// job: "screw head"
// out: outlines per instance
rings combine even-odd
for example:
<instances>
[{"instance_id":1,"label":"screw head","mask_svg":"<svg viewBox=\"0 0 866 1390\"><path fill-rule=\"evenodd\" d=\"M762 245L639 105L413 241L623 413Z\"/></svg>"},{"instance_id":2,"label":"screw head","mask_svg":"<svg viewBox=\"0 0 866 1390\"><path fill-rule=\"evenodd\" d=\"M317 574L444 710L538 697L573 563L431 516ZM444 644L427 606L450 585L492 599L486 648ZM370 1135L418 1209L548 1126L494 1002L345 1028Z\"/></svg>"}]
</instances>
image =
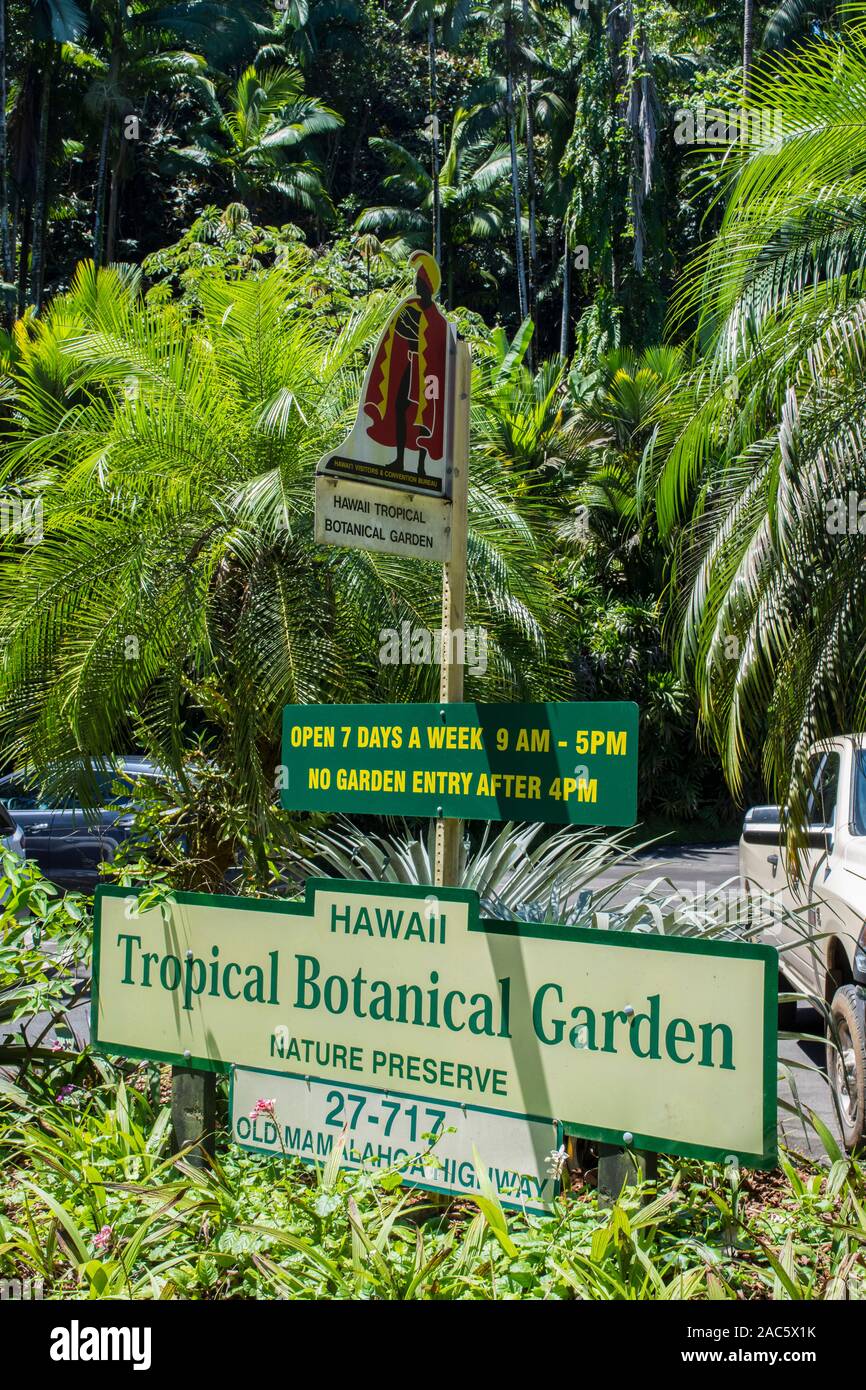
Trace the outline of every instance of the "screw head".
<instances>
[{"instance_id":1,"label":"screw head","mask_svg":"<svg viewBox=\"0 0 866 1390\"><path fill-rule=\"evenodd\" d=\"M191 1058L191 1052L189 1049L185 1049L183 1055L185 1060L189 1061Z\"/></svg>"},{"instance_id":2,"label":"screw head","mask_svg":"<svg viewBox=\"0 0 866 1390\"><path fill-rule=\"evenodd\" d=\"M634 1137L632 1133L628 1131L623 1133L623 1143L628 1146L632 1144L634 1140Z\"/></svg>"},{"instance_id":3,"label":"screw head","mask_svg":"<svg viewBox=\"0 0 866 1390\"><path fill-rule=\"evenodd\" d=\"M623 1008L622 1012L626 1017L630 1019L634 1017L635 1012L634 1007L630 1004L626 1004Z\"/></svg>"}]
</instances>

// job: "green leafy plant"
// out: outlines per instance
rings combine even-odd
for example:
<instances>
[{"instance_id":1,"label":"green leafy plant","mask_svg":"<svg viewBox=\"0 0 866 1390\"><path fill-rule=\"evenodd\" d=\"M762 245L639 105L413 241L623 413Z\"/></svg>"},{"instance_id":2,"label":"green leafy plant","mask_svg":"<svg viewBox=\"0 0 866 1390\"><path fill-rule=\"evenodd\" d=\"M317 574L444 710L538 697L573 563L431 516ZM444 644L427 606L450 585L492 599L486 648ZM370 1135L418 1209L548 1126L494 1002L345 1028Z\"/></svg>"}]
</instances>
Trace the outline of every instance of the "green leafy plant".
<instances>
[{"instance_id":1,"label":"green leafy plant","mask_svg":"<svg viewBox=\"0 0 866 1390\"><path fill-rule=\"evenodd\" d=\"M90 909L86 899L76 894L63 894L42 876L36 865L11 853L0 854L0 1065L25 1064L51 1054L44 1038L72 1005L88 998L89 977L78 978L76 968L88 961L90 948ZM33 1015L45 1013L48 1017L37 1030L32 1023Z\"/></svg>"}]
</instances>

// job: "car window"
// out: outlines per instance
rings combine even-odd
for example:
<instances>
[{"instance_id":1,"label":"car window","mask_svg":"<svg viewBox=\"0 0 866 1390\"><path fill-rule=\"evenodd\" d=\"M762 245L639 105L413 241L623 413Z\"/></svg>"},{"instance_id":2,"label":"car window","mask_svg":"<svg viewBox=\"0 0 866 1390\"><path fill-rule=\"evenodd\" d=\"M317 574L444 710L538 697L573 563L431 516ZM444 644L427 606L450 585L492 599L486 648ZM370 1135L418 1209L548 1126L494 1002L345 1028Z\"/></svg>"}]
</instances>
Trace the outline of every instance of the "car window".
<instances>
[{"instance_id":1,"label":"car window","mask_svg":"<svg viewBox=\"0 0 866 1390\"><path fill-rule=\"evenodd\" d=\"M812 754L809 760L809 783L810 789L807 801L807 821L812 824L819 820L817 808L818 789L820 785L821 773L826 760L826 754Z\"/></svg>"},{"instance_id":2,"label":"car window","mask_svg":"<svg viewBox=\"0 0 866 1390\"><path fill-rule=\"evenodd\" d=\"M99 791L100 805L104 807L127 808L134 806L133 785L133 778L125 770L119 770L98 771L96 775L96 781Z\"/></svg>"},{"instance_id":3,"label":"car window","mask_svg":"<svg viewBox=\"0 0 866 1390\"><path fill-rule=\"evenodd\" d=\"M8 783L0 788L0 799L9 811L46 811L54 809L34 788L27 788L19 784Z\"/></svg>"},{"instance_id":4,"label":"car window","mask_svg":"<svg viewBox=\"0 0 866 1390\"><path fill-rule=\"evenodd\" d=\"M857 750L855 761L852 816L852 824L853 832L858 835L866 835L866 750Z\"/></svg>"},{"instance_id":5,"label":"car window","mask_svg":"<svg viewBox=\"0 0 866 1390\"><path fill-rule=\"evenodd\" d=\"M812 791L809 796L808 807L809 824L825 826L834 824L840 769L840 756L838 752L828 752L822 756L814 778Z\"/></svg>"}]
</instances>

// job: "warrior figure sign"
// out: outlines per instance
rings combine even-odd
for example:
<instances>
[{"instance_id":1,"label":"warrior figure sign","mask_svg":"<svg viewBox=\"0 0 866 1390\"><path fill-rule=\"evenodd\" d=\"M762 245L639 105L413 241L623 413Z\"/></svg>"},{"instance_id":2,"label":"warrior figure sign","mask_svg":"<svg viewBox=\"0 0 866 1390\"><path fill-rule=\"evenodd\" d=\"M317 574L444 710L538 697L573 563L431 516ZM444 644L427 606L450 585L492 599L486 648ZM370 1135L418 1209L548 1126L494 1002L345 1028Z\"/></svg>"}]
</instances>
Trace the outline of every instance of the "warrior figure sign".
<instances>
[{"instance_id":1,"label":"warrior figure sign","mask_svg":"<svg viewBox=\"0 0 866 1390\"><path fill-rule=\"evenodd\" d=\"M440 266L428 252L414 251L408 261L415 274L414 293L401 302L388 321L368 370L354 427L340 446L321 460L316 472L442 497L450 496L450 429L456 332L434 301L441 282Z\"/></svg>"}]
</instances>

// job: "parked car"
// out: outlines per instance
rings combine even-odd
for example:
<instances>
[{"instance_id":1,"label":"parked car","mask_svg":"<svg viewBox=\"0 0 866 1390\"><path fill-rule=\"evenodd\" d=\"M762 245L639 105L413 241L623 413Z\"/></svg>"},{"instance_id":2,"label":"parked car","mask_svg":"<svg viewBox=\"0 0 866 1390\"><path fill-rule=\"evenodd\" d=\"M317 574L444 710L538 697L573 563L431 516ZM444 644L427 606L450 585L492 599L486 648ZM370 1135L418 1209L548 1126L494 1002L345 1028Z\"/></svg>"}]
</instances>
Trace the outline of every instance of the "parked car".
<instances>
[{"instance_id":1,"label":"parked car","mask_svg":"<svg viewBox=\"0 0 866 1390\"><path fill-rule=\"evenodd\" d=\"M96 775L104 799L100 806L86 809L71 801L60 803L45 796L20 774L13 773L0 777L0 803L8 817L17 824L23 837L21 852L36 861L45 876L62 887L92 891L99 878L99 863L111 861L120 843L129 837L134 809L133 784L139 778L157 778L160 774L153 765L143 759L121 758ZM128 796L117 789L128 786Z\"/></svg>"},{"instance_id":2,"label":"parked car","mask_svg":"<svg viewBox=\"0 0 866 1390\"><path fill-rule=\"evenodd\" d=\"M866 733L835 738L816 747L811 758L812 783L808 803L807 842L799 857L799 869L788 857L779 806L758 806L746 813L739 849L740 876L750 897L762 893L775 895L795 914L775 927L773 944L780 948L781 988L816 995L826 1001L832 1016L827 1053L828 1074L836 1096L845 1144L850 1150L862 1143L866 1132ZM792 1006L780 1005L780 1027L793 1028Z\"/></svg>"},{"instance_id":3,"label":"parked car","mask_svg":"<svg viewBox=\"0 0 866 1390\"><path fill-rule=\"evenodd\" d=\"M0 803L0 852L11 852L24 855L23 843L24 839L22 830L4 806Z\"/></svg>"}]
</instances>

